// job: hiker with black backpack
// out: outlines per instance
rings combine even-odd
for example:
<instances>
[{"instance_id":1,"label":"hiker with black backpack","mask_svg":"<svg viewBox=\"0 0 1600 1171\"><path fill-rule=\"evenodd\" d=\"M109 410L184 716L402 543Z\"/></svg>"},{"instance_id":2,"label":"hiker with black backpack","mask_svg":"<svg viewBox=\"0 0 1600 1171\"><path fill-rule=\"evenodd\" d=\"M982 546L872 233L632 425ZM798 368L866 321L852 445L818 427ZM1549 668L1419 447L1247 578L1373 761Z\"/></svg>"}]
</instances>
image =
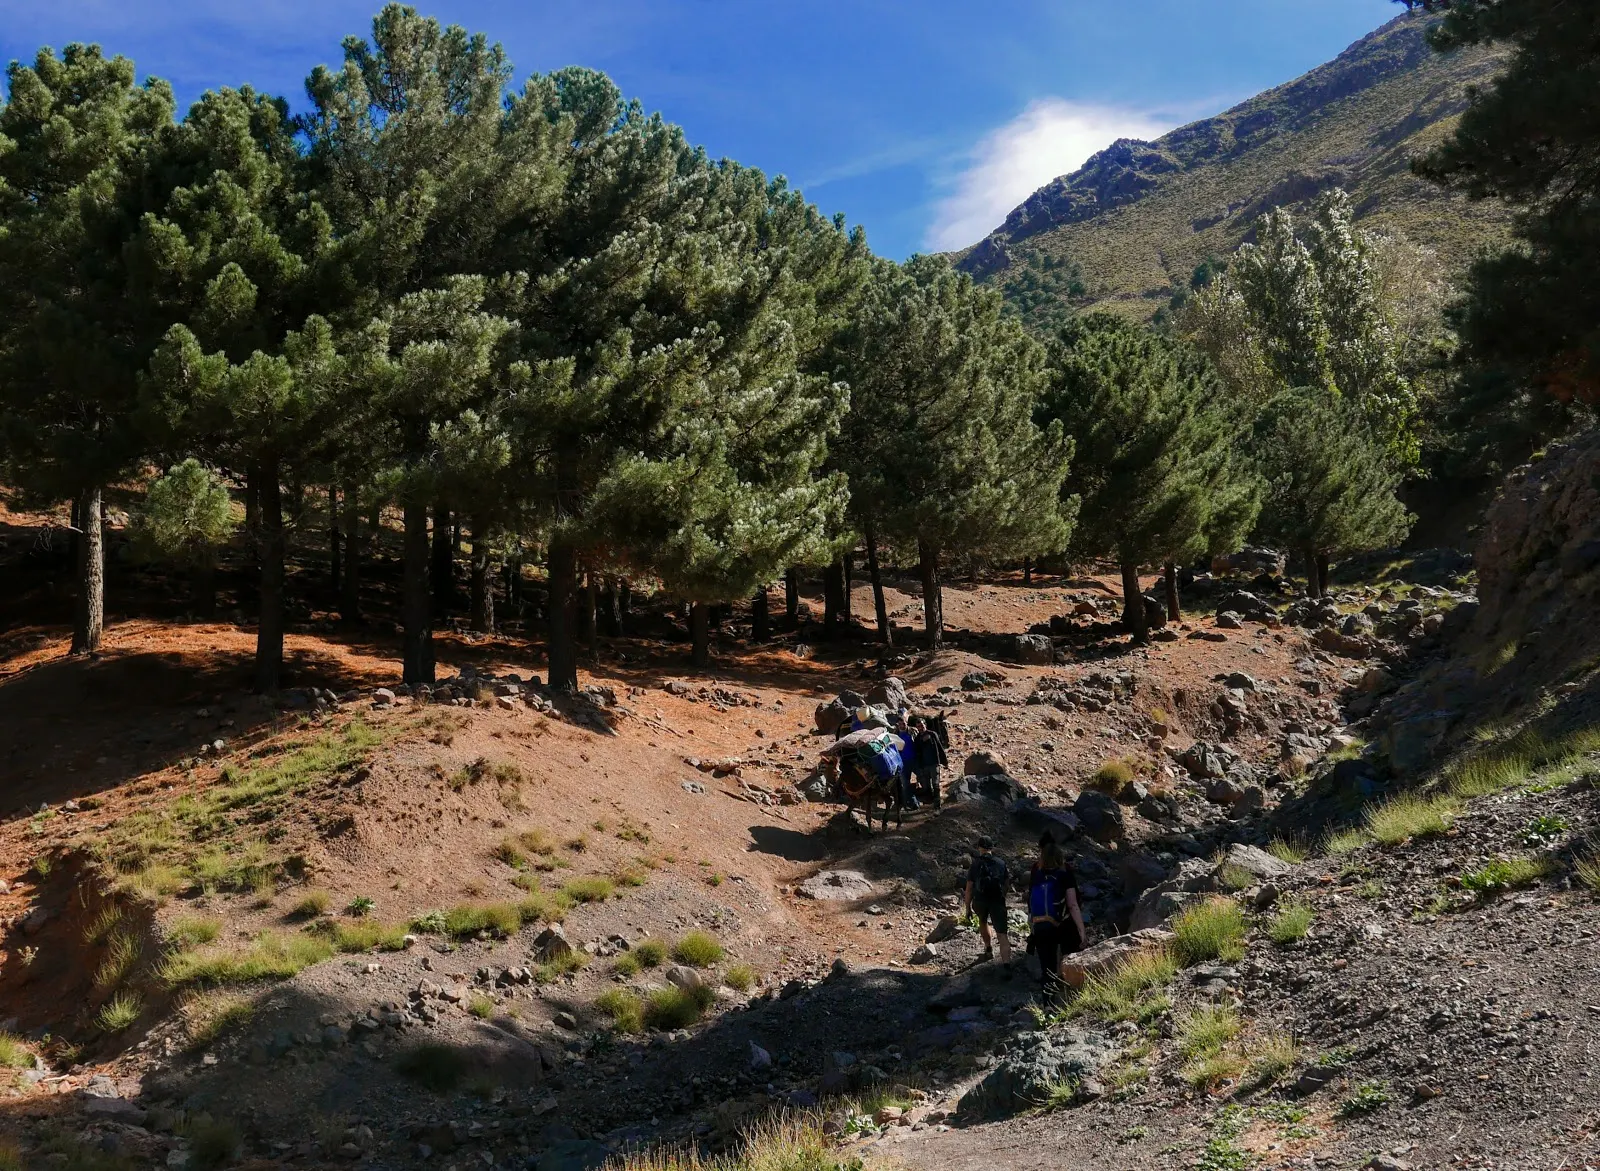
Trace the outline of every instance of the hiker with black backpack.
<instances>
[{"instance_id":1,"label":"hiker with black backpack","mask_svg":"<svg viewBox=\"0 0 1600 1171\"><path fill-rule=\"evenodd\" d=\"M1049 997L1063 985L1062 967L1065 955L1080 949L1087 940L1078 898L1075 871L1065 859L1061 848L1047 831L1040 839L1040 855L1030 871L1029 892L1030 937L1027 950L1039 957L1044 994Z\"/></svg>"},{"instance_id":2,"label":"hiker with black backpack","mask_svg":"<svg viewBox=\"0 0 1600 1171\"><path fill-rule=\"evenodd\" d=\"M1009 968L1011 960L1006 895L1009 884L1009 872L1004 860L993 853L993 842L984 836L977 841L978 852L972 861L965 890L964 913L976 913L984 949L979 960L991 960L994 955L989 933L992 924L998 938L1001 963Z\"/></svg>"}]
</instances>

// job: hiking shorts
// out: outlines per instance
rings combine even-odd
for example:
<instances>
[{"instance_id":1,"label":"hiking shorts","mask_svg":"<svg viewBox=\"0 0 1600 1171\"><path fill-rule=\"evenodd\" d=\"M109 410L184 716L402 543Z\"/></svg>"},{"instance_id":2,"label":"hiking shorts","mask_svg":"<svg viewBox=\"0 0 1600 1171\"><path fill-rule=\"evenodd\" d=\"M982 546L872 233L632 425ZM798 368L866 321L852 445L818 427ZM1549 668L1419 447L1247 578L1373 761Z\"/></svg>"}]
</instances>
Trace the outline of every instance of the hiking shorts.
<instances>
[{"instance_id":1,"label":"hiking shorts","mask_svg":"<svg viewBox=\"0 0 1600 1171\"><path fill-rule=\"evenodd\" d=\"M1008 931L1008 912L1004 900L988 901L974 898L972 905L972 910L978 921L980 927L985 923L990 924L998 934L1005 935Z\"/></svg>"}]
</instances>

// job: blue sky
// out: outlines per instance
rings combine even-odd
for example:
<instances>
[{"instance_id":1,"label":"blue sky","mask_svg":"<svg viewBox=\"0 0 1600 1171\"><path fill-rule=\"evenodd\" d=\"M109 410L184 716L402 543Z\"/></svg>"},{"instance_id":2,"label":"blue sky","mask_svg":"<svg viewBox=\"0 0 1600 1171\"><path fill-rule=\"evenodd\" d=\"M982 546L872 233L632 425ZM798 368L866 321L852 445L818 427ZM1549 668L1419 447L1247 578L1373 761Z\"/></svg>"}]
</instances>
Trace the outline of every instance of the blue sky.
<instances>
[{"instance_id":1,"label":"blue sky","mask_svg":"<svg viewBox=\"0 0 1600 1171\"><path fill-rule=\"evenodd\" d=\"M713 153L786 175L824 209L863 224L876 251L894 257L975 243L1028 193L1120 135L1146 136L1219 110L1321 63L1400 11L1390 0L1151 0L1133 4L1093 0L795 0L437 0L418 9L503 42L520 75L578 63L607 71L627 93L676 122ZM185 105L211 86L248 83L302 103L304 78L314 64L338 61L342 36L368 33L376 0L0 0L0 57L30 59L40 45L93 40L172 82Z\"/></svg>"}]
</instances>

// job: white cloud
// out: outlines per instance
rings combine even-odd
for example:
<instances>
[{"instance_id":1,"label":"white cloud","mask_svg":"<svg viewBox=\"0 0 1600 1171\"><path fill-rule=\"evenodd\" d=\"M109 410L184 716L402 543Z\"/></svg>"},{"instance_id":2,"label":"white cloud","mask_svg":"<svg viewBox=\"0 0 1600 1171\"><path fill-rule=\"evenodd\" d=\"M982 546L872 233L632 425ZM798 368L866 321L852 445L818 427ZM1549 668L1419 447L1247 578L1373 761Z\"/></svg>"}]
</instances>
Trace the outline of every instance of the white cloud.
<instances>
[{"instance_id":1,"label":"white cloud","mask_svg":"<svg viewBox=\"0 0 1600 1171\"><path fill-rule=\"evenodd\" d=\"M1120 138L1154 139L1173 125L1148 113L1126 109L1082 104L1055 98L1035 100L1017 118L987 134L968 155L964 167L954 179L951 192L938 202L924 242L930 250L947 251L972 245L1002 223L1008 213L1034 191L1056 177L1075 170L1094 153Z\"/></svg>"}]
</instances>

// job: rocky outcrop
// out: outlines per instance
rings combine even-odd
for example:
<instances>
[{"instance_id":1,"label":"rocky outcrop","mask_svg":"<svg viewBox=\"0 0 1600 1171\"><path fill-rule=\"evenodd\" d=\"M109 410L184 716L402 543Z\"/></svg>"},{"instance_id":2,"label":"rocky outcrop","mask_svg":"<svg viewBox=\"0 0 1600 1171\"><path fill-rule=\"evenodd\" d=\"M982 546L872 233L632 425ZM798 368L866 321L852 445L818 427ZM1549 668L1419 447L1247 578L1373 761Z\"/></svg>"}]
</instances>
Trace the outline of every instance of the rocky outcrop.
<instances>
[{"instance_id":1,"label":"rocky outcrop","mask_svg":"<svg viewBox=\"0 0 1600 1171\"><path fill-rule=\"evenodd\" d=\"M1019 1049L1003 1058L992 1070L959 1100L958 1113L973 1120L998 1120L1047 1104L1062 1085L1083 1085L1114 1051L1108 1039L1072 1028L1032 1035Z\"/></svg>"}]
</instances>

